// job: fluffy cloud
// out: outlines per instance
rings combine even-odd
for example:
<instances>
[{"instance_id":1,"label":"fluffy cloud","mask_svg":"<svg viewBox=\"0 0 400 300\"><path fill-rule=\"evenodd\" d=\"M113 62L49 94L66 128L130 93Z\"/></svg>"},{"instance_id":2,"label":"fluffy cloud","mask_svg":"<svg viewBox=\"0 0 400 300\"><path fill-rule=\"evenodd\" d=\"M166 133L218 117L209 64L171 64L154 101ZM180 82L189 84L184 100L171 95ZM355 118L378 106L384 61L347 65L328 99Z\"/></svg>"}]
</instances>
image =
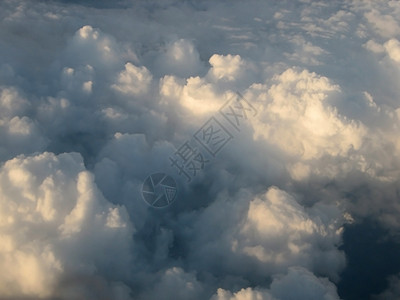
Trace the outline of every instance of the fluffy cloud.
<instances>
[{"instance_id":1,"label":"fluffy cloud","mask_svg":"<svg viewBox=\"0 0 400 300\"><path fill-rule=\"evenodd\" d=\"M239 55L231 56L233 55L226 55L226 56L214 54L209 61L212 67L210 71L212 76L214 76L216 79L235 80L242 70L245 65Z\"/></svg>"},{"instance_id":2,"label":"fluffy cloud","mask_svg":"<svg viewBox=\"0 0 400 300\"><path fill-rule=\"evenodd\" d=\"M10 117L19 115L24 114L29 107L29 102L25 98L21 96L17 89L13 87L2 87L0 95L1 115L3 117Z\"/></svg>"},{"instance_id":3,"label":"fluffy cloud","mask_svg":"<svg viewBox=\"0 0 400 300\"><path fill-rule=\"evenodd\" d=\"M340 116L335 108L327 103L331 94L339 91L339 87L330 83L328 79L309 72L305 70L300 72L290 69L274 78L275 83L268 90L267 96L269 101L263 106L260 119L265 121L266 125L256 128L256 134L277 144L284 151L291 155L299 157L303 160L318 158L324 155L346 155L350 149L359 149L362 143L362 139L366 132L362 125ZM277 122L281 126L276 126Z\"/></svg>"},{"instance_id":4,"label":"fluffy cloud","mask_svg":"<svg viewBox=\"0 0 400 300\"><path fill-rule=\"evenodd\" d=\"M178 76L184 78L195 75L203 71L204 67L200 60L200 56L196 48L191 41L184 39L180 39L176 41L171 42L167 45L164 50L157 58L155 62L155 68L157 69L157 73L167 75L173 75Z\"/></svg>"},{"instance_id":5,"label":"fluffy cloud","mask_svg":"<svg viewBox=\"0 0 400 300\"><path fill-rule=\"evenodd\" d=\"M0 87L0 138L2 141L0 144L0 162L19 154L29 154L36 151L40 151L44 150L49 141L44 136L38 124L28 116L30 108L30 104L15 87Z\"/></svg>"},{"instance_id":6,"label":"fluffy cloud","mask_svg":"<svg viewBox=\"0 0 400 300\"><path fill-rule=\"evenodd\" d=\"M144 67L139 68L135 66L131 63L126 63L125 67L125 71L122 71L119 75L117 84L112 85L113 88L122 93L127 94L134 94L132 95L140 94L146 92L151 81L152 77L148 70Z\"/></svg>"},{"instance_id":7,"label":"fluffy cloud","mask_svg":"<svg viewBox=\"0 0 400 300\"><path fill-rule=\"evenodd\" d=\"M396 39L391 39L385 43L384 46L390 58L394 61L398 63L400 63L400 42Z\"/></svg>"},{"instance_id":8,"label":"fluffy cloud","mask_svg":"<svg viewBox=\"0 0 400 300\"><path fill-rule=\"evenodd\" d=\"M25 296L46 297L51 295L63 279L75 274L80 277L101 273L107 269L111 277L123 275L124 265L131 260L131 245L130 241L133 230L126 211L123 207L113 206L106 201L93 182L93 177L84 167L80 154L63 154L56 156L50 153L44 153L39 155L28 157L20 156L5 163L0 172L1 208L1 218L0 233L1 239L0 264L2 269L9 270L1 275L0 295L5 296ZM59 287L58 293L67 293L69 285Z\"/></svg>"},{"instance_id":9,"label":"fluffy cloud","mask_svg":"<svg viewBox=\"0 0 400 300\"><path fill-rule=\"evenodd\" d=\"M264 195L248 201L248 195L241 193L236 200L228 200L223 197L208 207L200 217L193 232L186 239L193 239L190 255L190 260L197 270L219 274L239 274L247 280L254 281L283 272L290 266L302 266L315 272L329 277L333 280L338 280L340 272L345 264L345 255L336 248L341 242L341 227L344 221L337 209L333 207L317 205L307 210L300 206L292 196L272 186ZM221 208L224 207L224 214L220 215ZM215 267L209 269L210 264Z\"/></svg>"},{"instance_id":10,"label":"fluffy cloud","mask_svg":"<svg viewBox=\"0 0 400 300\"><path fill-rule=\"evenodd\" d=\"M203 287L194 274L190 273L185 273L181 268L173 267L174 268L167 269L161 276L160 280L149 290L144 292L140 297L140 299L158 299L168 297L171 297L167 295L173 295L173 299L199 299L204 297Z\"/></svg>"},{"instance_id":11,"label":"fluffy cloud","mask_svg":"<svg viewBox=\"0 0 400 300\"><path fill-rule=\"evenodd\" d=\"M277 300L312 299L316 299L331 300L340 299L337 294L335 286L324 278L318 278L303 268L294 267L289 269L288 274L281 276L277 276L273 281L269 290L245 288L233 294L220 288L216 295L210 300L243 300L248 299Z\"/></svg>"}]
</instances>

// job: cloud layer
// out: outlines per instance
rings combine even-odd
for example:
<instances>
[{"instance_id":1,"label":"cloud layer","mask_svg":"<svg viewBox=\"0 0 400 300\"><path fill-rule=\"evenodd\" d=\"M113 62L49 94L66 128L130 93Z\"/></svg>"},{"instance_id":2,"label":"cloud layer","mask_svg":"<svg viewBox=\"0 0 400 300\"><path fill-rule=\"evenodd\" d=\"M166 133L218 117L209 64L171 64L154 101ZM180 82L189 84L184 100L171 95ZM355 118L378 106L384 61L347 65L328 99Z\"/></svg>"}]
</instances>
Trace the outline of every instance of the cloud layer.
<instances>
[{"instance_id":1,"label":"cloud layer","mask_svg":"<svg viewBox=\"0 0 400 300\"><path fill-rule=\"evenodd\" d=\"M364 248L342 237L348 228L372 220L385 234L372 237L380 242L399 243L400 130L400 19L400 4L395 1L257 1L114 1L47 1L5 0L0 5L0 267L0 299L330 299L349 299L354 292L344 274L353 268L353 255ZM162 172L172 176L178 187L176 201L165 209L155 209L142 200L143 182L149 174ZM399 270L384 270L375 275L387 278L387 286L367 293L380 300L399 297ZM221 141L217 131L229 138L218 153L205 149L206 136L216 150ZM180 158L179 163L171 164L171 158ZM188 181L183 171L191 173Z\"/></svg>"}]
</instances>

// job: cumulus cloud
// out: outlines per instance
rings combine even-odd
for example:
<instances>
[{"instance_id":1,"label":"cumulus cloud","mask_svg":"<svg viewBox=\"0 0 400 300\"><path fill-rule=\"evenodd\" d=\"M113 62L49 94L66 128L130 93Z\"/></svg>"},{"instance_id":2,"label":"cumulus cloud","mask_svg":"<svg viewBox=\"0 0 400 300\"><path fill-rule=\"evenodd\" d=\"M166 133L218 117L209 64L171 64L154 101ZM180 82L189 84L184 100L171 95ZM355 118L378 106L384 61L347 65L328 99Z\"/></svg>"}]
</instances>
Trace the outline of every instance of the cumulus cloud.
<instances>
[{"instance_id":1,"label":"cumulus cloud","mask_svg":"<svg viewBox=\"0 0 400 300\"><path fill-rule=\"evenodd\" d=\"M113 264L116 269L110 271L110 276L114 276L124 270L123 265L131 259L131 245L129 241L133 232L126 210L122 207L110 205L99 191L93 181L93 176L84 168L81 156L77 154L62 154L58 156L46 152L39 155L27 157L19 156L5 163L0 172L0 181L2 194L1 211L1 224L0 228L2 243L0 259L2 269L10 270L2 274L1 296L31 296L46 297L51 295L61 278L74 274L85 276L95 274ZM86 247L79 247L83 243Z\"/></svg>"},{"instance_id":2,"label":"cumulus cloud","mask_svg":"<svg viewBox=\"0 0 400 300\"><path fill-rule=\"evenodd\" d=\"M29 101L14 87L1 87L0 92L0 138L2 141L0 144L0 160L6 160L14 156L22 153L29 154L36 151L40 151L44 150L48 142L37 122L28 117L30 106Z\"/></svg>"},{"instance_id":3,"label":"cumulus cloud","mask_svg":"<svg viewBox=\"0 0 400 300\"><path fill-rule=\"evenodd\" d=\"M400 62L400 42L396 39L391 39L385 43L384 46L390 58L394 61L398 63Z\"/></svg>"},{"instance_id":4,"label":"cumulus cloud","mask_svg":"<svg viewBox=\"0 0 400 300\"><path fill-rule=\"evenodd\" d=\"M286 275L276 276L271 284L270 290L256 289L249 288L243 289L233 294L231 292L221 289L218 290L217 295L210 299L215 300L228 300L255 299L272 300L277 299L281 300L302 299L318 299L329 300L340 299L337 294L335 286L324 278L318 278L316 277L305 269L297 267L291 267Z\"/></svg>"},{"instance_id":5,"label":"cumulus cloud","mask_svg":"<svg viewBox=\"0 0 400 300\"><path fill-rule=\"evenodd\" d=\"M181 268L173 267L174 268L167 269L161 276L160 280L150 289L142 294L140 299L158 299L167 297L171 297L168 295L173 295L173 299L195 299L199 298L204 297L203 288L201 284L193 273L185 273Z\"/></svg>"},{"instance_id":6,"label":"cumulus cloud","mask_svg":"<svg viewBox=\"0 0 400 300\"><path fill-rule=\"evenodd\" d=\"M210 57L209 61L212 67L210 71L212 76L213 76L217 79L233 80L237 78L237 77L245 66L240 56L238 55L233 56L231 55L226 55L226 56L214 54L214 55Z\"/></svg>"},{"instance_id":7,"label":"cumulus cloud","mask_svg":"<svg viewBox=\"0 0 400 300\"><path fill-rule=\"evenodd\" d=\"M180 39L173 42L169 42L157 58L154 66L157 70L157 72L164 73L164 75L174 75L180 77L185 78L196 75L204 70L204 66L200 59L200 56L197 49L191 41L184 39Z\"/></svg>"},{"instance_id":8,"label":"cumulus cloud","mask_svg":"<svg viewBox=\"0 0 400 300\"><path fill-rule=\"evenodd\" d=\"M270 100L263 108L261 119L266 121L267 126L256 127L256 134L261 135L266 139L272 139L274 144L278 144L283 150L291 155L300 157L304 160L320 157L325 154L332 155L346 155L348 150L352 148L356 150L360 148L365 131L362 125L339 115L335 108L327 103L327 99L333 92L339 92L339 87L329 82L328 78L319 76L306 70L299 72L293 69L289 69L274 78L275 83L269 87L267 96ZM284 126L274 126L273 121L278 123Z\"/></svg>"},{"instance_id":9,"label":"cumulus cloud","mask_svg":"<svg viewBox=\"0 0 400 300\"><path fill-rule=\"evenodd\" d=\"M256 282L274 274L285 272L289 266L303 266L314 272L328 276L333 280L338 280L340 272L345 264L345 258L343 253L337 249L341 242L341 233L344 220L336 208L317 205L307 210L300 206L292 196L272 186L264 195L248 200L249 195L241 193L237 200L230 200L223 197L208 207L200 217L193 231L186 239L193 239L190 255L190 260L197 270L219 274L236 274L243 279ZM224 207L224 215L219 213ZM215 268L209 269L210 264ZM224 226L220 227L222 221Z\"/></svg>"},{"instance_id":10,"label":"cumulus cloud","mask_svg":"<svg viewBox=\"0 0 400 300\"><path fill-rule=\"evenodd\" d=\"M118 77L118 83L111 86L118 91L125 94L134 94L132 95L140 94L146 92L151 81L151 75L148 70L144 67L139 68L128 62L125 65L125 70L120 73Z\"/></svg>"}]
</instances>

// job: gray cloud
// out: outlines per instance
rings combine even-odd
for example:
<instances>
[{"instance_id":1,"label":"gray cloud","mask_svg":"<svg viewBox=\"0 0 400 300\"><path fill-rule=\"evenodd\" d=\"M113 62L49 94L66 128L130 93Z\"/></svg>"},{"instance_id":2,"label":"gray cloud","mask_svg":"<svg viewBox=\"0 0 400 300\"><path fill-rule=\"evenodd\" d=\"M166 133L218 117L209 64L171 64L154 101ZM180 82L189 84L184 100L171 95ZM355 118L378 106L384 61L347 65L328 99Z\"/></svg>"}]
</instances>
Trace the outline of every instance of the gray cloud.
<instances>
[{"instance_id":1,"label":"gray cloud","mask_svg":"<svg viewBox=\"0 0 400 300\"><path fill-rule=\"evenodd\" d=\"M0 277L0 299L15 299L338 299L355 291L341 281L352 267L352 259L364 250L362 245L355 245L357 251L349 251L342 232L359 225L368 233L365 219L377 222L383 231L373 237L398 244L399 219L400 147L398 132L400 125L399 91L400 67L399 3L392 1L245 1L43 1L7 0L0 4L0 264L4 272ZM175 178L178 188L177 200L165 209L154 209L142 200L141 190L144 179L154 172L165 172ZM212 116L224 126L232 139L215 157L205 150L193 136ZM170 159L186 141L203 154L207 162L189 184ZM233 126L218 110L236 94L239 90L256 111ZM389 278L387 286L372 293L379 298L396 297L398 270L385 270L376 275Z\"/></svg>"}]
</instances>

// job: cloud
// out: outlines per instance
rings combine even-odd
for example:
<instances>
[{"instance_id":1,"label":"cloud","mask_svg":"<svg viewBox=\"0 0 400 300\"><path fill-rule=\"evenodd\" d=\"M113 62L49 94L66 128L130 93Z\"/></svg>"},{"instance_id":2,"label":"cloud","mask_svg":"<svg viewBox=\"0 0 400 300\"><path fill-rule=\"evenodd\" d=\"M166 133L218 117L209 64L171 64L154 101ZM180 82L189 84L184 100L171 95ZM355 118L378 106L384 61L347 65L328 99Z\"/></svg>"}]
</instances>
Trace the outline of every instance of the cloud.
<instances>
[{"instance_id":1,"label":"cloud","mask_svg":"<svg viewBox=\"0 0 400 300\"><path fill-rule=\"evenodd\" d=\"M248 200L249 195L242 192L233 199L227 198L221 195L219 199L208 207L198 219L193 231L189 231L187 239L192 240L190 251L189 260L195 269L215 274L234 274L251 282L256 282L273 274L284 272L290 266L302 266L314 272L328 276L333 280L338 280L340 272L345 264L345 258L343 253L337 249L341 242L341 227L344 221L337 209L333 207L317 205L307 210L300 206L292 196L273 186L264 195ZM220 215L223 207L225 212Z\"/></svg>"},{"instance_id":2,"label":"cloud","mask_svg":"<svg viewBox=\"0 0 400 300\"><path fill-rule=\"evenodd\" d=\"M390 15L382 15L379 11L375 10L373 10L366 13L365 14L366 19L368 20L373 29L377 31L380 35L384 37L388 37L395 36L398 32L400 28L398 23L394 17Z\"/></svg>"},{"instance_id":3,"label":"cloud","mask_svg":"<svg viewBox=\"0 0 400 300\"><path fill-rule=\"evenodd\" d=\"M204 297L203 292L203 288L200 282L197 280L195 275L190 273L186 273L180 268L174 267L166 270L161 276L160 281L155 284L151 289L143 294L140 299L157 299L165 297L170 297L167 295L173 295L174 299L195 299L199 298Z\"/></svg>"},{"instance_id":4,"label":"cloud","mask_svg":"<svg viewBox=\"0 0 400 300\"><path fill-rule=\"evenodd\" d=\"M1 275L0 295L5 296L25 296L46 297L51 295L61 279L72 274L88 276L109 268L113 264L115 269L109 271L110 276L121 276L126 263L131 259L131 245L129 241L133 232L126 210L122 207L110 205L100 193L93 181L93 176L84 168L81 156L77 154L63 154L56 156L50 153L44 153L39 155L26 157L20 156L5 163L0 172L0 188L2 192L0 233L2 244L0 255L1 268L9 270Z\"/></svg>"},{"instance_id":5,"label":"cloud","mask_svg":"<svg viewBox=\"0 0 400 300\"><path fill-rule=\"evenodd\" d=\"M389 279L389 287L384 291L380 294L375 296L373 299L379 300L380 299L394 299L399 297L400 295L400 282L398 274L397 276L391 276Z\"/></svg>"},{"instance_id":6,"label":"cloud","mask_svg":"<svg viewBox=\"0 0 400 300\"><path fill-rule=\"evenodd\" d=\"M285 299L335 299L352 294L361 297L343 274L354 267L354 255L367 252L350 237L354 225L362 228L358 234L370 236L364 220L372 220L382 227L382 234L371 235L378 241L387 239L398 245L400 161L399 52L398 18L400 7L396 1L280 1L140 1L29 1L1 1L0 9L0 189L0 268L7 271L0 275L0 298L5 299ZM168 174L177 182L177 200L165 209L153 209L141 196L144 179L156 171ZM194 136L211 117L219 121L232 138L218 154L212 156ZM185 142L208 161L188 183L179 168L170 161ZM233 124L219 110L225 103L242 103L237 90L251 106L242 107ZM380 297L396 297L397 279L393 276L386 287L372 293ZM382 268L381 279L400 272ZM193 153L185 152L179 158L187 158Z\"/></svg>"},{"instance_id":7,"label":"cloud","mask_svg":"<svg viewBox=\"0 0 400 300\"><path fill-rule=\"evenodd\" d=\"M18 154L29 154L38 151L44 150L48 143L48 139L43 134L37 122L28 117L30 108L30 104L15 87L7 87L3 86L0 90L0 139L3 141L0 144L0 160L6 160Z\"/></svg>"},{"instance_id":8,"label":"cloud","mask_svg":"<svg viewBox=\"0 0 400 300\"><path fill-rule=\"evenodd\" d=\"M2 118L7 117L11 117L21 115L23 115L30 106L28 101L24 97L20 95L19 91L14 87L2 87L0 96L1 114Z\"/></svg>"},{"instance_id":9,"label":"cloud","mask_svg":"<svg viewBox=\"0 0 400 300\"><path fill-rule=\"evenodd\" d=\"M304 268L294 267L289 269L288 273L284 275L276 276L273 281L269 290L261 289L255 289L249 288L243 289L233 294L220 288L212 300L225 300L258 299L273 300L310 299L320 299L329 300L340 299L337 294L335 286L324 278L318 278Z\"/></svg>"},{"instance_id":10,"label":"cloud","mask_svg":"<svg viewBox=\"0 0 400 300\"><path fill-rule=\"evenodd\" d=\"M384 46L390 58L394 61L398 63L400 62L400 42L396 39L391 39L385 43Z\"/></svg>"},{"instance_id":11,"label":"cloud","mask_svg":"<svg viewBox=\"0 0 400 300\"><path fill-rule=\"evenodd\" d=\"M289 69L275 77L273 83L267 92L268 102L263 105L260 120L265 120L265 124L256 125L256 135L272 141L291 156L299 157L303 160L315 159L325 155L346 155L350 149L359 149L366 131L363 125L356 121L348 120L344 117L339 115L335 107L328 104L328 97L340 91L339 87L329 82L328 78L319 76L306 70L300 71ZM282 126L275 126L274 122L278 123Z\"/></svg>"},{"instance_id":12,"label":"cloud","mask_svg":"<svg viewBox=\"0 0 400 300\"><path fill-rule=\"evenodd\" d=\"M235 80L240 73L244 67L244 63L239 55L231 56L233 55L226 55L226 56L214 54L215 55L211 56L209 61L212 67L210 73L217 79L224 79L230 81Z\"/></svg>"},{"instance_id":13,"label":"cloud","mask_svg":"<svg viewBox=\"0 0 400 300\"><path fill-rule=\"evenodd\" d=\"M125 63L125 70L120 73L118 77L118 83L111 86L118 91L125 94L132 94L134 95L144 93L146 92L151 81L152 77L148 70L144 67L139 68L135 66L131 63Z\"/></svg>"},{"instance_id":14,"label":"cloud","mask_svg":"<svg viewBox=\"0 0 400 300\"><path fill-rule=\"evenodd\" d=\"M196 48L192 42L188 40L184 39L180 39L173 42L168 43L165 48L163 52L157 57L156 62L154 67L157 69L157 72L161 72L166 75L174 75L182 78L186 78L190 76L194 76L203 71L204 67L200 59L200 56Z\"/></svg>"}]
</instances>

